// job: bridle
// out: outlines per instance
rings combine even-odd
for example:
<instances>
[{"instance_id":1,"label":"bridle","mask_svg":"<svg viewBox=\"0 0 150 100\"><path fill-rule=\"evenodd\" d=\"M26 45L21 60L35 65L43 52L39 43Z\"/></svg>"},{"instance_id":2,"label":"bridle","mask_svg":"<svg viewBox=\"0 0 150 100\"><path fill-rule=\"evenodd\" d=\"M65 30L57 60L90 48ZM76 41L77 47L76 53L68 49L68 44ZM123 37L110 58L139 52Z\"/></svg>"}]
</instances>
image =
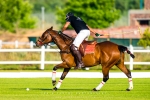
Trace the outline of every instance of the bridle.
<instances>
[{"instance_id":1,"label":"bridle","mask_svg":"<svg viewBox=\"0 0 150 100\"><path fill-rule=\"evenodd\" d=\"M45 38L43 39L42 40L40 36L38 40L38 41L40 45L48 46L52 46L50 45L48 44L50 43L43 43L47 38L49 34L52 38L52 42L53 40L54 42L56 37L52 36L49 31L48 32ZM72 53L70 51L64 50L66 51L60 50L60 53ZM62 37L64 41L67 46L70 46L70 44L68 45L64 39L64 37ZM60 33L58 32L59 35L62 34L70 38L72 38L62 33Z\"/></svg>"},{"instance_id":2,"label":"bridle","mask_svg":"<svg viewBox=\"0 0 150 100\"><path fill-rule=\"evenodd\" d=\"M42 41L41 37L39 37L38 41L40 45L45 45L43 42L47 39L47 35Z\"/></svg>"}]
</instances>

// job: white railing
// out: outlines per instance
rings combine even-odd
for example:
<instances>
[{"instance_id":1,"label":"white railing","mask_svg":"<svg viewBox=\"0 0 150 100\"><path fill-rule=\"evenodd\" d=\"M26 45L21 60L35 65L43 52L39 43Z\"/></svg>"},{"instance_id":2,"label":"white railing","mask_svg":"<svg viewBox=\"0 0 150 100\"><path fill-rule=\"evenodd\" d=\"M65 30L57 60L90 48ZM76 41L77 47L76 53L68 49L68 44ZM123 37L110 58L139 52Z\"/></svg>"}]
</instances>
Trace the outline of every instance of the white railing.
<instances>
[{"instance_id":1,"label":"white railing","mask_svg":"<svg viewBox=\"0 0 150 100\"><path fill-rule=\"evenodd\" d=\"M16 40L17 41L11 42L5 42L1 40L0 41L0 50L3 46L4 45L10 45L8 46L13 45L15 49L16 48L20 48L18 47L22 45L29 46L31 47L29 48L34 48L35 44L33 41L29 42L20 42Z\"/></svg>"},{"instance_id":2,"label":"white railing","mask_svg":"<svg viewBox=\"0 0 150 100\"><path fill-rule=\"evenodd\" d=\"M134 62L132 57L130 57L130 61L129 62L125 62L125 64L128 64L130 68L130 70L133 70L133 65L150 65L150 62ZM144 53L150 52L150 50L134 50L132 45L130 45L130 49L131 53L133 53L134 55L135 52Z\"/></svg>"},{"instance_id":3,"label":"white railing","mask_svg":"<svg viewBox=\"0 0 150 100\"><path fill-rule=\"evenodd\" d=\"M61 50L57 49L45 49L44 45L43 47L42 45L41 49L0 49L0 52L41 52L41 60L39 61L0 61L0 64L39 64L41 65L40 69L43 70L44 70L44 65L47 64L58 64L62 62L63 61L45 61L45 52L58 52ZM134 62L132 58L130 56L130 60L129 62L125 62L125 64L130 66L130 70L133 70L133 65L150 65L150 62ZM138 52L143 53L150 52L150 50L134 50L132 45L130 45L130 51L133 53Z\"/></svg>"},{"instance_id":4,"label":"white railing","mask_svg":"<svg viewBox=\"0 0 150 100\"><path fill-rule=\"evenodd\" d=\"M41 64L41 65L40 69L43 70L44 70L44 65L47 64L58 64L62 62L63 61L45 61L45 52L58 52L61 50L57 49L45 49L45 46L42 46L41 49L0 49L0 52L41 52L41 60L39 61L0 61L0 64Z\"/></svg>"}]
</instances>

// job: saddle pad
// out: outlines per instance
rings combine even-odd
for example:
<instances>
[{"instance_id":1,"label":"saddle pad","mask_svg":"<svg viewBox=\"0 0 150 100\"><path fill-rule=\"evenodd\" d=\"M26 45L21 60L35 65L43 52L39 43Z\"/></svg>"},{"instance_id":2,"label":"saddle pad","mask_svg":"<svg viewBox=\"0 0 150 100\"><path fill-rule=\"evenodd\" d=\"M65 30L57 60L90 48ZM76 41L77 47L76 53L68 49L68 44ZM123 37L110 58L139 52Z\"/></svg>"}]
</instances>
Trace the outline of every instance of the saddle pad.
<instances>
[{"instance_id":1,"label":"saddle pad","mask_svg":"<svg viewBox=\"0 0 150 100\"><path fill-rule=\"evenodd\" d=\"M83 56L87 54L94 53L95 45L98 43L96 41L92 42L88 41L84 41L80 46L79 50L82 56Z\"/></svg>"},{"instance_id":2,"label":"saddle pad","mask_svg":"<svg viewBox=\"0 0 150 100\"><path fill-rule=\"evenodd\" d=\"M92 45L87 45L85 48L84 54L94 53L94 49L95 45L94 44Z\"/></svg>"}]
</instances>

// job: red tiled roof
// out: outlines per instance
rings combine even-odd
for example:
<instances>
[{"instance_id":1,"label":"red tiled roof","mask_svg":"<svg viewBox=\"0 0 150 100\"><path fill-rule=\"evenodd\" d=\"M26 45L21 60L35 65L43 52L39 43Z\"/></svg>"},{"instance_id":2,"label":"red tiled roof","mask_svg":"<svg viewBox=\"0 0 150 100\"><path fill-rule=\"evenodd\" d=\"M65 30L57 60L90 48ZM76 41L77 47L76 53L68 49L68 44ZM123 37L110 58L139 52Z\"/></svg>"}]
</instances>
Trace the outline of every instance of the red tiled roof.
<instances>
[{"instance_id":1,"label":"red tiled roof","mask_svg":"<svg viewBox=\"0 0 150 100\"><path fill-rule=\"evenodd\" d=\"M150 27L146 26L139 26L141 27L135 26L125 26L123 27L112 28L102 29L94 29L97 33L102 34L104 34L104 36L99 37L102 38L141 38L141 34L143 34L143 33L146 28L150 28ZM77 33L73 30L68 30L64 31L64 33L72 37L72 36L76 34ZM96 38L94 34L91 33L92 37L93 36Z\"/></svg>"}]
</instances>

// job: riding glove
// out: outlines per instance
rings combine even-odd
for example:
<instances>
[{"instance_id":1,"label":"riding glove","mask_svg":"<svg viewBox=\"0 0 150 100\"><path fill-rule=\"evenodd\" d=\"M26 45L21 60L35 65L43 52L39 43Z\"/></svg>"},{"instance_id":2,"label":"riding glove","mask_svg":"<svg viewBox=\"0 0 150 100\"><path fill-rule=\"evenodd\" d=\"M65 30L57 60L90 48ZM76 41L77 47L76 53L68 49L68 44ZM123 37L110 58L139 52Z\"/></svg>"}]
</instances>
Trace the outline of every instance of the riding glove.
<instances>
[{"instance_id":1,"label":"riding glove","mask_svg":"<svg viewBox=\"0 0 150 100\"><path fill-rule=\"evenodd\" d=\"M95 36L97 37L104 36L101 34L96 33Z\"/></svg>"}]
</instances>

